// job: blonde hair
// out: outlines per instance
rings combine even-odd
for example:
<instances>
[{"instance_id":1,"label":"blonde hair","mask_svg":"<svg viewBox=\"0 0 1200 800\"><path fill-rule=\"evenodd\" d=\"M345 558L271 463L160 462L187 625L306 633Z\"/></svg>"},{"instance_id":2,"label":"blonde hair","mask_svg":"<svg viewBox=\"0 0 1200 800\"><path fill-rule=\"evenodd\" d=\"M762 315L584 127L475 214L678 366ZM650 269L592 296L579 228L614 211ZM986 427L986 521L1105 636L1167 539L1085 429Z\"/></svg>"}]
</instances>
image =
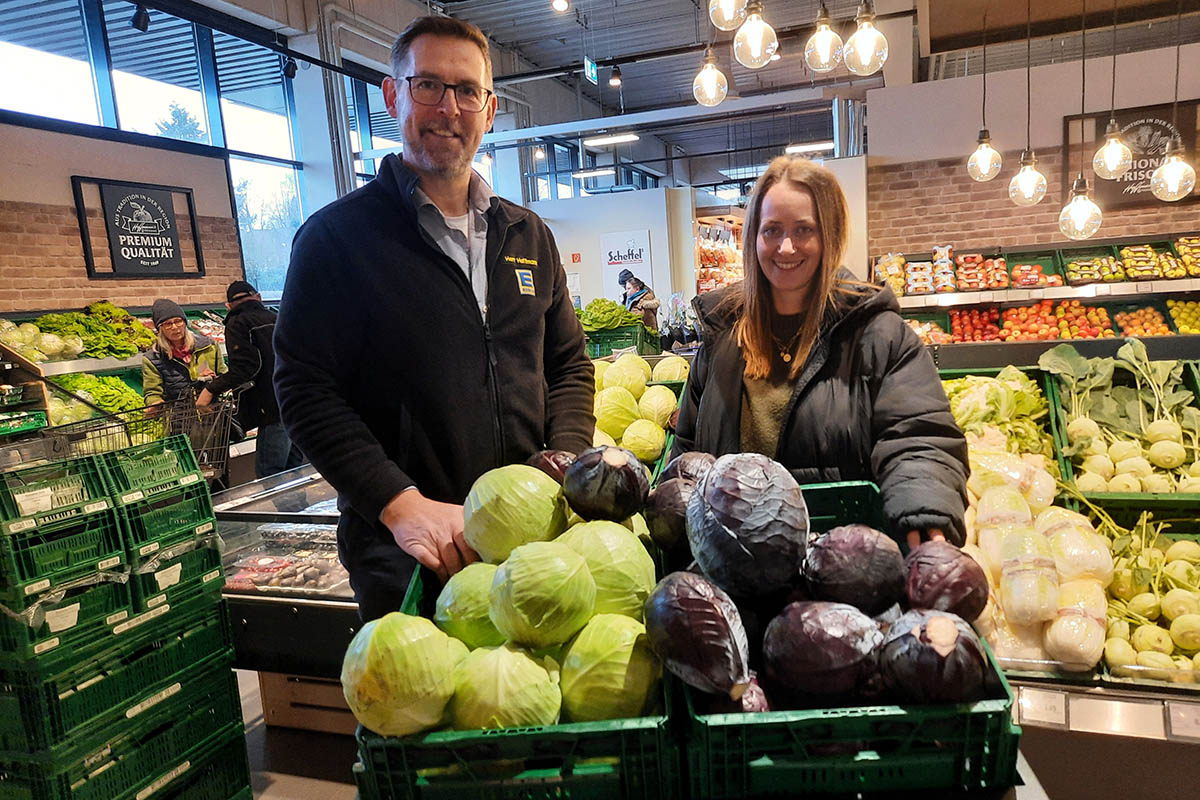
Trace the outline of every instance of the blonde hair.
<instances>
[{"instance_id":1,"label":"blonde hair","mask_svg":"<svg viewBox=\"0 0 1200 800\"><path fill-rule=\"evenodd\" d=\"M733 293L738 313L733 331L746 363L744 374L746 378L759 379L769 376L776 348L771 323L775 313L771 288L758 260L757 243L765 194L775 185L784 182L796 189L806 189L813 196L817 228L822 242L822 258L803 315L794 356L789 369L789 378L795 380L799 375L818 336L825 311L836 304L838 294L860 294L866 284L839 280L837 276L846 248L848 217L847 203L842 189L831 171L803 157L782 156L773 160L757 181L749 199L744 226L744 277L740 292Z\"/></svg>"},{"instance_id":2,"label":"blonde hair","mask_svg":"<svg viewBox=\"0 0 1200 800\"><path fill-rule=\"evenodd\" d=\"M157 330L157 338L154 346L161 354L168 358L172 356L174 350L174 346L166 336L161 326ZM186 327L186 321L185 319L184 337L185 350L190 351L195 350L195 338L190 328Z\"/></svg>"}]
</instances>

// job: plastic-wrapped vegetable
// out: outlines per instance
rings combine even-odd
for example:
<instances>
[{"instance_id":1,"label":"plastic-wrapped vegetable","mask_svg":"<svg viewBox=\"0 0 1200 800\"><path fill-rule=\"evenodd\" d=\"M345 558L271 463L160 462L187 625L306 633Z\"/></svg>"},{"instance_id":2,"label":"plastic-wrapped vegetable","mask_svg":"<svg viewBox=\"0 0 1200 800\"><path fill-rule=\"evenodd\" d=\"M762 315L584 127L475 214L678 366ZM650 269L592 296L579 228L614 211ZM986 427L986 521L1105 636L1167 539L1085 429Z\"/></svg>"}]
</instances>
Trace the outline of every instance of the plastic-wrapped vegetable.
<instances>
[{"instance_id":1,"label":"plastic-wrapped vegetable","mask_svg":"<svg viewBox=\"0 0 1200 800\"><path fill-rule=\"evenodd\" d=\"M998 486L989 488L980 495L977 508L976 521L977 526L983 527L1014 524L1027 526L1032 524L1034 516L1029 504L1019 490L1013 487Z\"/></svg>"},{"instance_id":2,"label":"plastic-wrapped vegetable","mask_svg":"<svg viewBox=\"0 0 1200 800\"><path fill-rule=\"evenodd\" d=\"M1043 635L1044 648L1049 656L1070 671L1085 671L1094 667L1103 654L1106 638L1106 626L1107 598L1101 583L1093 579L1067 581L1059 586L1057 616L1044 628Z\"/></svg>"},{"instance_id":3,"label":"plastic-wrapped vegetable","mask_svg":"<svg viewBox=\"0 0 1200 800\"><path fill-rule=\"evenodd\" d=\"M1039 514L1035 523L1035 529L1046 537L1049 542L1060 582L1073 581L1081 579L1095 579L1103 586L1107 586L1113 579L1113 562L1107 541L1096 533L1088 520L1076 512L1053 507Z\"/></svg>"},{"instance_id":4,"label":"plastic-wrapped vegetable","mask_svg":"<svg viewBox=\"0 0 1200 800\"><path fill-rule=\"evenodd\" d=\"M1000 605L995 605L992 610L991 618L994 628L987 638L997 658L1010 661L1035 662L1028 666L1035 669L1040 666L1039 662L1045 662L1049 660L1043 645L1043 630L1045 625L1041 623L1026 626L1013 624L1008 618Z\"/></svg>"},{"instance_id":5,"label":"plastic-wrapped vegetable","mask_svg":"<svg viewBox=\"0 0 1200 800\"><path fill-rule=\"evenodd\" d=\"M1005 486L1018 490L1027 502L1032 513L1038 513L1051 505L1056 491L1055 479L1048 472L1014 454L987 452L972 452L971 457L971 475L968 481L968 487L981 497L991 488ZM982 505L978 514L983 515ZM984 524L983 520L979 520L979 524Z\"/></svg>"},{"instance_id":6,"label":"plastic-wrapped vegetable","mask_svg":"<svg viewBox=\"0 0 1200 800\"><path fill-rule=\"evenodd\" d=\"M1006 615L1011 622L1018 625L1029 625L1054 619L1058 605L1058 585L1054 562L1048 540L1031 528L1010 531L1001 544L1002 572L1000 587L1000 599Z\"/></svg>"}]
</instances>

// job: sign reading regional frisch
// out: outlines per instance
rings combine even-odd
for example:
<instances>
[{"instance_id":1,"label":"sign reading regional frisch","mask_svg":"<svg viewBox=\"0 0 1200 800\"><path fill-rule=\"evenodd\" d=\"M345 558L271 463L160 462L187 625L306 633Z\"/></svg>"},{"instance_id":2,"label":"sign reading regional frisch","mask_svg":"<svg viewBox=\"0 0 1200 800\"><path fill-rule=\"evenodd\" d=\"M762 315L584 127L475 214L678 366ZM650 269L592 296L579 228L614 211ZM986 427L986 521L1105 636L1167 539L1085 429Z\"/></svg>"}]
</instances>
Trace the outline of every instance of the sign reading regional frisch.
<instances>
[{"instance_id":1,"label":"sign reading regional frisch","mask_svg":"<svg viewBox=\"0 0 1200 800\"><path fill-rule=\"evenodd\" d=\"M99 184L114 273L132 277L168 273L179 273L184 271L173 200L171 192L147 186L101 183Z\"/></svg>"}]
</instances>

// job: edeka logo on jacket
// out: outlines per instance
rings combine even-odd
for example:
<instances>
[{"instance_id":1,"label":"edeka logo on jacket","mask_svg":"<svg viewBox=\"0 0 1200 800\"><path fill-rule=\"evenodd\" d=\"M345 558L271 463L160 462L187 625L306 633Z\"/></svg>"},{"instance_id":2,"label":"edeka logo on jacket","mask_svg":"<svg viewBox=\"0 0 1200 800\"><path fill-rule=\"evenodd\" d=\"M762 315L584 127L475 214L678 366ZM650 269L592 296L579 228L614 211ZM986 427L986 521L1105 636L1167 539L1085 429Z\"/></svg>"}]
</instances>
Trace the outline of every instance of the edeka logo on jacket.
<instances>
[{"instance_id":1,"label":"edeka logo on jacket","mask_svg":"<svg viewBox=\"0 0 1200 800\"><path fill-rule=\"evenodd\" d=\"M536 295L533 273L531 269L527 269L515 268L514 272L520 294L532 296ZM534 267L538 266L537 260L524 257L514 256L503 256L504 260L508 263L533 266Z\"/></svg>"}]
</instances>

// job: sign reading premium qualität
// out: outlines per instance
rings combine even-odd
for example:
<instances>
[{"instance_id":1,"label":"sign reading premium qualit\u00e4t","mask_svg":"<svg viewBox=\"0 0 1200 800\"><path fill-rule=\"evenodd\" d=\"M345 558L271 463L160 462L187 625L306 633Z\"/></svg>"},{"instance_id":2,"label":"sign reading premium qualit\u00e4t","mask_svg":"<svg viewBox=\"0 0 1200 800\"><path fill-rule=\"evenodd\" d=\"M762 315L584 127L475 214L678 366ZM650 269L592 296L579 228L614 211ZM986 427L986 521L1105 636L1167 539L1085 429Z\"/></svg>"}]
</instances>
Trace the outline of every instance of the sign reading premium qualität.
<instances>
[{"instance_id":1,"label":"sign reading premium qualit\u00e4t","mask_svg":"<svg viewBox=\"0 0 1200 800\"><path fill-rule=\"evenodd\" d=\"M1116 110L1115 115L1123 140L1132 152L1132 165L1129 171L1116 180L1107 180L1093 177L1092 184L1096 201L1103 210L1162 205L1162 201L1154 197L1150 189L1151 176L1164 161L1167 144L1173 140L1181 143L1189 160L1197 154L1197 113L1200 101L1179 102L1177 119L1170 104ZM1086 115L1094 122L1095 138L1085 153L1085 160L1089 161L1094 153L1104 142L1109 112ZM1195 200L1200 198L1194 194L1185 200ZM1091 174L1090 162L1085 172ZM1074 170L1070 170L1070 176L1074 177Z\"/></svg>"},{"instance_id":2,"label":"sign reading premium qualit\u00e4t","mask_svg":"<svg viewBox=\"0 0 1200 800\"><path fill-rule=\"evenodd\" d=\"M132 276L159 273L178 273L183 271L178 230L171 192L144 186L100 183L100 190L114 273Z\"/></svg>"},{"instance_id":3,"label":"sign reading premium qualit\u00e4t","mask_svg":"<svg viewBox=\"0 0 1200 800\"><path fill-rule=\"evenodd\" d=\"M199 238L192 190L188 188L148 184L112 179L71 176L80 226L80 231L89 277L95 279L111 278L122 279L149 277L199 277L204 275L204 260ZM110 255L111 270L98 269L89 228L88 211L95 212L95 200L88 201L84 186L96 186ZM175 209L178 195L186 200L190 234L181 234ZM184 249L189 250L186 267Z\"/></svg>"}]
</instances>

